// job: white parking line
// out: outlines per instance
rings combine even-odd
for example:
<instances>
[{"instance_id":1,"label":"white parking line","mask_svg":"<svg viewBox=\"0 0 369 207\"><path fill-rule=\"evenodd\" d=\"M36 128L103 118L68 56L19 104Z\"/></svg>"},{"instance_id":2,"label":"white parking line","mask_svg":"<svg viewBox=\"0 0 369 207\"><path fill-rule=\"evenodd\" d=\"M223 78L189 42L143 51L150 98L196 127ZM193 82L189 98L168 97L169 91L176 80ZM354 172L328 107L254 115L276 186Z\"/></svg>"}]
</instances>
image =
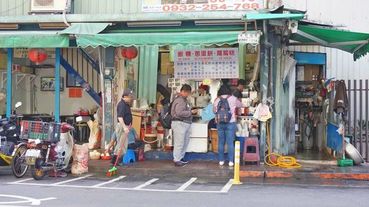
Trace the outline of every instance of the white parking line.
<instances>
[{"instance_id":1,"label":"white parking line","mask_svg":"<svg viewBox=\"0 0 369 207\"><path fill-rule=\"evenodd\" d=\"M93 176L91 175L92 174L81 177L78 177L76 178L63 181L52 184L51 185L51 186L55 186L64 184L72 182L79 180L80 180Z\"/></svg>"},{"instance_id":2,"label":"white parking line","mask_svg":"<svg viewBox=\"0 0 369 207\"><path fill-rule=\"evenodd\" d=\"M26 178L28 179L24 179L13 182L10 184L16 184L26 182L26 181L33 180L33 178Z\"/></svg>"},{"instance_id":3,"label":"white parking line","mask_svg":"<svg viewBox=\"0 0 369 207\"><path fill-rule=\"evenodd\" d=\"M230 179L226 185L222 188L221 192L225 193L229 192L229 191L231 188L233 184L233 179Z\"/></svg>"},{"instance_id":4,"label":"white parking line","mask_svg":"<svg viewBox=\"0 0 369 207\"><path fill-rule=\"evenodd\" d=\"M153 178L155 179L152 179L143 184L136 187L133 189L139 190L137 189L141 189L150 185L159 180L158 178Z\"/></svg>"},{"instance_id":5,"label":"white parking line","mask_svg":"<svg viewBox=\"0 0 369 207\"><path fill-rule=\"evenodd\" d=\"M120 177L113 179L109 181L98 184L91 186L92 187L99 187L112 183L120 180L126 177L127 176L120 176Z\"/></svg>"},{"instance_id":6,"label":"white parking line","mask_svg":"<svg viewBox=\"0 0 369 207\"><path fill-rule=\"evenodd\" d=\"M68 188L87 189L95 189L114 190L132 191L136 191L155 192L176 193L199 193L218 194L225 194L228 192L214 191L204 191L196 190L178 191L174 190L156 189L140 189L130 188L110 187L95 187L89 186L71 185L57 185L53 187L64 188ZM51 186L47 184L31 183L20 183L14 185L34 186L39 186L47 187Z\"/></svg>"},{"instance_id":7,"label":"white parking line","mask_svg":"<svg viewBox=\"0 0 369 207\"><path fill-rule=\"evenodd\" d=\"M176 191L183 191L187 188L194 182L198 179L195 177L192 178L177 189Z\"/></svg>"},{"instance_id":8,"label":"white parking line","mask_svg":"<svg viewBox=\"0 0 369 207\"><path fill-rule=\"evenodd\" d=\"M3 206L3 203L6 207L7 206L10 204L16 204L31 203L29 204L33 206L37 205L40 205L42 200L43 201L52 200L57 199L53 197L41 199L37 199L23 196L14 195L10 195L0 194L0 197L2 197L14 199L18 199L18 201L12 201L4 202L0 202L0 206Z\"/></svg>"}]
</instances>

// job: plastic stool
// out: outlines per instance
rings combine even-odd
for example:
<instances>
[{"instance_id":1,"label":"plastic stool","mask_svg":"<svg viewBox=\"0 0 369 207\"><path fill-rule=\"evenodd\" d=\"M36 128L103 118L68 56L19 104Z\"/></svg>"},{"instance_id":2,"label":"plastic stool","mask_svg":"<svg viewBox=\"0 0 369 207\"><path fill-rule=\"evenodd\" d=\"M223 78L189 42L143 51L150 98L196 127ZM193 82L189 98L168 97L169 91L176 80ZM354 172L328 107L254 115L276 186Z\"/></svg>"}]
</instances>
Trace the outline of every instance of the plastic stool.
<instances>
[{"instance_id":1,"label":"plastic stool","mask_svg":"<svg viewBox=\"0 0 369 207\"><path fill-rule=\"evenodd\" d=\"M257 162L258 166L260 164L260 160L259 145L258 138L252 137L254 138L247 138L245 141L244 146L243 161L246 162Z\"/></svg>"},{"instance_id":2,"label":"plastic stool","mask_svg":"<svg viewBox=\"0 0 369 207\"><path fill-rule=\"evenodd\" d=\"M125 155L123 157L123 161L122 159L123 164L128 164L132 162L132 163L135 162L136 162L136 158L134 150L130 149L127 149L127 151Z\"/></svg>"}]
</instances>

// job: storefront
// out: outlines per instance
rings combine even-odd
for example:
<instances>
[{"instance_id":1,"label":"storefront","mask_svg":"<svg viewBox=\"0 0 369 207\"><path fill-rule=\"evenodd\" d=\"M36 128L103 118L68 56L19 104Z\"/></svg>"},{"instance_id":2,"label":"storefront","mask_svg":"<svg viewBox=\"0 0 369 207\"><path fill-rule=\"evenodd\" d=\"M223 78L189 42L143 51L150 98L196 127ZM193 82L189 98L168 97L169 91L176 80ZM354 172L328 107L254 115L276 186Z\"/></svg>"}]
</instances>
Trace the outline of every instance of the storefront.
<instances>
[{"instance_id":1,"label":"storefront","mask_svg":"<svg viewBox=\"0 0 369 207\"><path fill-rule=\"evenodd\" d=\"M103 57L113 54L115 64L105 68L114 67L113 78L109 80L105 86L105 101L111 105L104 110L113 111L112 115L105 113L107 120L115 120L114 107L120 99L123 88L129 88L135 91L139 99L134 103L134 128L140 132L140 137L150 143L151 149L170 149L172 140L168 140L162 128L158 127L158 108L160 111L160 100L172 97L182 83L190 83L196 92L201 85L208 85L211 102L216 98L221 79L232 87L236 85L238 79L245 79L247 83L246 89L242 94L242 100L246 107L239 110L239 136L257 136L259 140L261 159L264 155L267 130L267 122L260 122L252 116L259 103L273 104L272 95L277 94L281 99L274 113L286 112L289 105L284 103L285 96L284 92L275 91L277 87L269 84L279 81L275 78L274 73L281 74L284 66L280 66L283 60L279 58L274 58L277 51L280 55L285 46L276 32L270 29L286 24L289 20L302 18L303 14L253 14L245 17L244 26L205 27L207 28L197 27L177 29L161 29L139 28L116 31L112 30L92 35L76 34L76 42L78 47L106 48ZM208 120L203 122L200 115L195 118L193 140L188 151L197 152L216 151L216 146L209 145L208 138L217 133L208 130ZM139 51L136 58L130 59L124 57L123 50L133 46ZM270 130L272 134L287 133L283 130L277 130L277 125L286 124L278 119L272 119L273 129ZM105 129L105 143L109 139L112 125L108 125ZM269 25L265 22L272 19L278 25ZM193 102L193 107L203 107L196 104L196 97ZM288 128L293 131L294 122ZM199 69L189 66L199 65ZM272 141L278 143L278 137ZM295 137L290 132L288 136ZM277 150L279 145L274 145ZM282 84L277 86L283 88Z\"/></svg>"},{"instance_id":2,"label":"storefront","mask_svg":"<svg viewBox=\"0 0 369 207\"><path fill-rule=\"evenodd\" d=\"M205 90L209 90L210 102L214 100L221 80L234 87L238 79L245 79L247 83L246 90L241 93L245 108L239 110L239 124L247 127L239 128L238 135L245 137L257 136L259 140L261 161L266 149L283 154L295 154L297 149L295 135L295 94L296 79L295 62L286 48L290 39L309 43L318 39L297 31L297 20L303 18L304 14L262 13L250 13L229 25L229 22L209 26L193 25L187 22L184 26L162 26L170 23L163 21L159 22L160 27L144 26L135 22L129 22L131 26L121 23L112 24L106 23L83 23L75 24L60 33L39 33L25 32L1 33L0 48L86 48L95 52L100 65L100 84L103 94L104 118L103 122L104 138L101 142L103 146L109 141L115 120L115 107L120 98L124 88L131 88L138 98L133 107L135 118L134 126L142 138L151 144L151 149L169 149L172 143L157 123L160 100L172 98L181 83L190 83L196 92L202 85L206 85ZM214 130L209 130L207 121L203 122L201 114L195 118L194 131L200 132L191 136L194 138L189 151L198 152L216 151L216 146L209 144L208 137L213 138ZM55 49L55 96L54 116L57 122L60 118L60 70L60 65L69 68L59 49ZM365 39L365 35L355 35L341 43L323 41L328 45L341 47L352 52L365 52L365 41L354 41L355 37ZM273 117L266 122L254 117L254 111L260 103L267 104ZM12 68L12 49L8 49L7 75L10 80ZM10 116L12 101L7 95L7 115ZM8 82L7 94L12 94L12 81ZM205 107L194 98L193 107ZM312 32L305 26L299 28L306 33ZM134 53L127 57L128 47ZM88 84L81 84L86 90L90 89ZM342 45L352 43L357 47Z\"/></svg>"}]
</instances>

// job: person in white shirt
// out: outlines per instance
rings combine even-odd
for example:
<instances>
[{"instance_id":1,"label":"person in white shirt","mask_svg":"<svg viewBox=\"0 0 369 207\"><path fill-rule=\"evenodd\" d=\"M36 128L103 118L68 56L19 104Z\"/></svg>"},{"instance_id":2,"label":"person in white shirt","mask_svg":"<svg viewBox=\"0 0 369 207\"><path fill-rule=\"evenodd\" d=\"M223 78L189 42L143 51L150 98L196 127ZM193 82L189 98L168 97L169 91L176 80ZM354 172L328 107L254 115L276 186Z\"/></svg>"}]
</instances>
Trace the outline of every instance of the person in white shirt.
<instances>
[{"instance_id":1,"label":"person in white shirt","mask_svg":"<svg viewBox=\"0 0 369 207\"><path fill-rule=\"evenodd\" d=\"M204 108L205 107L208 105L211 99L209 92L209 86L201 84L197 92L193 94L193 98L195 98L196 102L196 107Z\"/></svg>"}]
</instances>

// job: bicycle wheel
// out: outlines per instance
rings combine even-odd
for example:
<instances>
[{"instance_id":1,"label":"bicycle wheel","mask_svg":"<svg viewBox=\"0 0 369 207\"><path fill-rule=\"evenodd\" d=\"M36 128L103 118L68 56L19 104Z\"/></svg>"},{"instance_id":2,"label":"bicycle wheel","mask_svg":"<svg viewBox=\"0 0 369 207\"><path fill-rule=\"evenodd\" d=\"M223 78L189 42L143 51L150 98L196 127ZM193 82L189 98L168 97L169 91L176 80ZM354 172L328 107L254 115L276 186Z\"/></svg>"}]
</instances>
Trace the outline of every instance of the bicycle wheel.
<instances>
[{"instance_id":1,"label":"bicycle wheel","mask_svg":"<svg viewBox=\"0 0 369 207\"><path fill-rule=\"evenodd\" d=\"M11 167L13 174L15 177L19 178L23 177L26 173L28 169L28 166L25 161L25 154L27 150L27 148L25 145L21 145L16 151L14 157L12 158Z\"/></svg>"}]
</instances>

